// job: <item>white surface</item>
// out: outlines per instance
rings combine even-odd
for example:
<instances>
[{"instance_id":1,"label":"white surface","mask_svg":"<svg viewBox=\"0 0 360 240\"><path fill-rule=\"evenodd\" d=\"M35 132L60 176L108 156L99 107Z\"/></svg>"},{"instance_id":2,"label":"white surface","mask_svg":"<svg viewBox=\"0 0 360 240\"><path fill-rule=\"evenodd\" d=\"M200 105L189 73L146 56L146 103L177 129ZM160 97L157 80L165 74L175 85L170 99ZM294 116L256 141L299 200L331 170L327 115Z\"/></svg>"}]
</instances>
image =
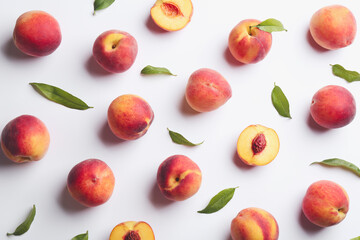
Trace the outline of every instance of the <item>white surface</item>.
<instances>
[{"instance_id":1,"label":"white surface","mask_svg":"<svg viewBox=\"0 0 360 240\"><path fill-rule=\"evenodd\" d=\"M313 94L324 85L335 84L343 86L352 92L360 105L359 83L349 84L331 74L330 64L338 63L350 69L359 70L358 58L360 50L359 35L351 46L337 51L323 51L315 46L308 34L308 25L312 14L321 7L335 3L329 0L302 1L273 0L243 1L233 0L223 1L193 1L194 9L192 21L179 32L162 32L150 19L149 12L154 1L117 1L109 8L92 15L92 1L70 1L14 0L4 8L0 17L0 98L0 130L15 117L24 114L31 114L43 120L50 131L51 143L47 155L39 162L28 164L14 164L0 155L0 235L2 239L24 219L34 203L37 207L37 214L29 232L15 239L23 240L68 239L89 229L90 240L107 240L113 227L120 222L132 220L149 222L158 240L191 240L195 239L230 240L230 222L241 209L254 206L262 208L273 214L279 223L281 239L307 239L330 240L349 239L360 235L358 216L360 211L360 179L345 170L308 165L312 162L339 156L360 166L358 136L360 129L359 116L349 125L340 129L324 131L315 126L309 118L309 107ZM273 45L267 57L257 64L242 66L236 63L227 50L227 38L232 28L240 21L247 18L266 19L271 17L279 19L289 32L273 33ZM24 12L35 9L47 11L59 21L63 37L60 47L50 56L39 58L26 57L12 45L12 33L17 17ZM84 208L70 197L65 187L68 172L77 163L88 158L99 158L106 162L115 173L116 183L113 195L107 203L95 208ZM320 229L310 224L301 214L301 202L307 188L312 183L321 179L327 179L337 182L347 190L350 198L350 210L344 221L333 227ZM120 142L113 136L106 124L107 107L118 95L133 93L145 98L154 109L155 119L147 134L136 141ZM157 168L162 161L172 154L186 154L199 165L203 174L202 186L196 195L186 201L171 203L163 198L155 184ZM213 68L221 73L232 86L233 96L224 106L214 112L197 114L190 110L183 97L186 83L191 73L202 67ZM91 58L93 42L100 33L112 29L125 30L138 40L139 51L135 64L124 74L106 74ZM281 147L277 158L268 166L248 168L239 163L235 152L237 139L241 131L249 125L257 123L270 127L278 132ZM44 99L32 89L28 82L44 82L65 89L95 108L85 111L72 110ZM232 201L219 212L209 215L202 215L195 212L206 206L211 197L222 189L239 186ZM289 100L293 119L289 120L279 116L272 105L270 95L274 82L282 88ZM202 146L191 148L171 143L166 127L181 133L194 142L206 140ZM140 76L141 69L148 64L167 67L178 76ZM360 22L360 3L356 0L344 2Z\"/></svg>"}]
</instances>

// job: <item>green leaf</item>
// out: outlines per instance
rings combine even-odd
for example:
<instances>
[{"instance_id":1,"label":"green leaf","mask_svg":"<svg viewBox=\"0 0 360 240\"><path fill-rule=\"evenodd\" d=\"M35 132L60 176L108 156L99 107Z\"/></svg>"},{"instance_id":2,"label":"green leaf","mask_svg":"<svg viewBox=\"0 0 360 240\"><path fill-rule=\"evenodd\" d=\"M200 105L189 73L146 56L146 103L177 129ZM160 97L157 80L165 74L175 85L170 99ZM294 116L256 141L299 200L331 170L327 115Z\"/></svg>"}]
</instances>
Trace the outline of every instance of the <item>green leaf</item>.
<instances>
[{"instance_id":1,"label":"green leaf","mask_svg":"<svg viewBox=\"0 0 360 240\"><path fill-rule=\"evenodd\" d=\"M173 74L166 68L160 67L154 67L150 65L148 65L141 70L141 74L147 75L152 74L164 74L168 75L177 76Z\"/></svg>"},{"instance_id":2,"label":"green leaf","mask_svg":"<svg viewBox=\"0 0 360 240\"><path fill-rule=\"evenodd\" d=\"M85 232L87 233L81 234L80 234L72 238L71 240L88 240L88 231Z\"/></svg>"},{"instance_id":3,"label":"green leaf","mask_svg":"<svg viewBox=\"0 0 360 240\"><path fill-rule=\"evenodd\" d=\"M199 213L203 213L208 214L216 212L223 208L233 197L235 190L237 187L235 188L231 188L225 189L221 191L212 198L209 203L203 210L197 212Z\"/></svg>"},{"instance_id":4,"label":"green leaf","mask_svg":"<svg viewBox=\"0 0 360 240\"><path fill-rule=\"evenodd\" d=\"M49 85L42 83L30 83L31 86L39 93L44 97L52 101L62 105L73 109L84 110L91 108L94 108L89 106L84 102L78 98L63 90L57 87Z\"/></svg>"},{"instance_id":5,"label":"green leaf","mask_svg":"<svg viewBox=\"0 0 360 240\"><path fill-rule=\"evenodd\" d=\"M360 240L360 236L358 237L356 237L349 240Z\"/></svg>"},{"instance_id":6,"label":"green leaf","mask_svg":"<svg viewBox=\"0 0 360 240\"><path fill-rule=\"evenodd\" d=\"M96 11L107 8L108 7L112 4L113 4L115 0L95 0L94 3L94 15Z\"/></svg>"},{"instance_id":7,"label":"green leaf","mask_svg":"<svg viewBox=\"0 0 360 240\"><path fill-rule=\"evenodd\" d=\"M282 23L279 21L273 18L270 18L262 22L255 26L261 30L265 31L270 33L278 31L287 31L284 27Z\"/></svg>"},{"instance_id":8,"label":"green leaf","mask_svg":"<svg viewBox=\"0 0 360 240\"><path fill-rule=\"evenodd\" d=\"M291 118L289 107L289 103L285 95L279 86L276 86L274 83L274 87L271 94L271 97L273 105L279 114L284 117Z\"/></svg>"},{"instance_id":9,"label":"green leaf","mask_svg":"<svg viewBox=\"0 0 360 240\"><path fill-rule=\"evenodd\" d=\"M309 165L316 164L320 164L328 166L340 167L351 171L356 174L356 175L360 177L360 168L355 165L347 161L337 158L334 158L330 159L324 160L320 162L314 162Z\"/></svg>"},{"instance_id":10,"label":"green leaf","mask_svg":"<svg viewBox=\"0 0 360 240\"><path fill-rule=\"evenodd\" d=\"M349 82L360 81L360 75L358 72L354 71L346 70L345 68L338 64L334 64L336 65L329 65L332 66L332 73L336 76L342 78L347 81Z\"/></svg>"},{"instance_id":11,"label":"green leaf","mask_svg":"<svg viewBox=\"0 0 360 240\"><path fill-rule=\"evenodd\" d=\"M173 142L179 144L189 146L196 146L202 144L204 141L201 142L196 144L189 141L182 135L176 132L171 131L168 127L169 134Z\"/></svg>"},{"instance_id":12,"label":"green leaf","mask_svg":"<svg viewBox=\"0 0 360 240\"><path fill-rule=\"evenodd\" d=\"M36 212L36 208L34 204L33 207L31 211L23 223L20 224L13 233L7 233L7 236L13 235L18 236L23 234L27 232L29 229L34 219Z\"/></svg>"}]
</instances>

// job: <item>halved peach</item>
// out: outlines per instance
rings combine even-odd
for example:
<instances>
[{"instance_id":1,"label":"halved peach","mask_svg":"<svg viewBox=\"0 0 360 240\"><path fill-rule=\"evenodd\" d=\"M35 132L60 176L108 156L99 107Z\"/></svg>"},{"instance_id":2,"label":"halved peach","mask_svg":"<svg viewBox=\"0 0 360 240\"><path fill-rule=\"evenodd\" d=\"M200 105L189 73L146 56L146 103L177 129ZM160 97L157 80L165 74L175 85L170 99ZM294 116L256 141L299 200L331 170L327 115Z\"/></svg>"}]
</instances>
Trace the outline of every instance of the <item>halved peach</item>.
<instances>
[{"instance_id":1,"label":"halved peach","mask_svg":"<svg viewBox=\"0 0 360 240\"><path fill-rule=\"evenodd\" d=\"M134 221L128 221L119 224L114 227L110 235L110 236L109 240L155 240L155 237L152 229L150 225L145 222L141 221L138 222Z\"/></svg>"},{"instance_id":2,"label":"halved peach","mask_svg":"<svg viewBox=\"0 0 360 240\"><path fill-rule=\"evenodd\" d=\"M191 0L157 0L151 9L150 14L154 22L161 28L167 31L176 31L181 29L185 27L190 21L192 16L193 10L193 6Z\"/></svg>"},{"instance_id":3,"label":"halved peach","mask_svg":"<svg viewBox=\"0 0 360 240\"><path fill-rule=\"evenodd\" d=\"M238 139L237 146L237 151L238 155L243 162L248 165L252 165L257 166L265 165L269 163L274 160L278 153L280 144L279 139L277 133L273 129L260 125L250 125L242 131Z\"/></svg>"}]
</instances>

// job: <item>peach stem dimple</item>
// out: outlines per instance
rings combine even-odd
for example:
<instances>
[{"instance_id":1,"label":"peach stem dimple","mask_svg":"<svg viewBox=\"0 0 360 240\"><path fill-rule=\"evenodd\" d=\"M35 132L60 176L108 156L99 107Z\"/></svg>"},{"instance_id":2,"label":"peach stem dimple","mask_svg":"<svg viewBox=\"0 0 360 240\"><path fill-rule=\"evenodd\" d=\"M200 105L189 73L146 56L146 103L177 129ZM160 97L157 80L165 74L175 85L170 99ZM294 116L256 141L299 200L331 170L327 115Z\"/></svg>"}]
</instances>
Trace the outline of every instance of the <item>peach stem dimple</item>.
<instances>
[{"instance_id":1,"label":"peach stem dimple","mask_svg":"<svg viewBox=\"0 0 360 240\"><path fill-rule=\"evenodd\" d=\"M161 6L161 8L164 14L169 17L175 17L180 15L183 16L183 15L180 10L178 6L176 4L172 3L163 3Z\"/></svg>"},{"instance_id":2,"label":"peach stem dimple","mask_svg":"<svg viewBox=\"0 0 360 240\"><path fill-rule=\"evenodd\" d=\"M262 152L266 146L266 142L265 135L262 133L259 134L258 133L254 139L253 138L252 145L252 150L254 154L254 155L258 154Z\"/></svg>"}]
</instances>

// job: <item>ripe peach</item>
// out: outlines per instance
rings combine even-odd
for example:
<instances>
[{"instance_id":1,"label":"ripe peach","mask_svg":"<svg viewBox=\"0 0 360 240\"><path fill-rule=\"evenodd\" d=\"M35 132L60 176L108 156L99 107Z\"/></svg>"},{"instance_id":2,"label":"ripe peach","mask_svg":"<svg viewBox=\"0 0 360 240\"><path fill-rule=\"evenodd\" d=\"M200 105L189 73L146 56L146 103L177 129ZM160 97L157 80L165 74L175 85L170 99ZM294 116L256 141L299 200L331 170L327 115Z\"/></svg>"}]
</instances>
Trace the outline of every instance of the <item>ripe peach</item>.
<instances>
[{"instance_id":1,"label":"ripe peach","mask_svg":"<svg viewBox=\"0 0 360 240\"><path fill-rule=\"evenodd\" d=\"M109 240L117 240L121 239L126 240L155 240L155 237L152 229L150 225L145 222L141 221L140 222L132 221L127 221L129 222L124 222L119 224L114 227L110 235L110 236Z\"/></svg>"},{"instance_id":2,"label":"ripe peach","mask_svg":"<svg viewBox=\"0 0 360 240\"><path fill-rule=\"evenodd\" d=\"M1 146L5 155L11 160L17 163L27 162L32 161L37 161L43 158L48 149L50 141L49 133L44 123L39 119L33 116L29 115L22 115L10 121L4 128L1 135Z\"/></svg>"},{"instance_id":3,"label":"ripe peach","mask_svg":"<svg viewBox=\"0 0 360 240\"><path fill-rule=\"evenodd\" d=\"M176 31L181 29L185 27L190 21L192 16L193 10L193 6L191 0L157 0L151 9L150 14L154 22L161 28L167 31Z\"/></svg>"},{"instance_id":4,"label":"ripe peach","mask_svg":"<svg viewBox=\"0 0 360 240\"><path fill-rule=\"evenodd\" d=\"M98 159L87 159L75 165L71 170L68 175L67 182L67 187L70 194L73 198L83 205L89 207L94 207L102 204L106 202L111 196L114 188L115 182L115 178L112 171L108 165L104 162Z\"/></svg>"},{"instance_id":5,"label":"ripe peach","mask_svg":"<svg viewBox=\"0 0 360 240\"><path fill-rule=\"evenodd\" d=\"M188 103L193 109L199 112L205 112L212 111L218 108L224 104L230 99L232 95L232 91L230 85L222 75L214 70L206 68L202 68L192 73L189 79L186 87L185 96Z\"/></svg>"},{"instance_id":6,"label":"ripe peach","mask_svg":"<svg viewBox=\"0 0 360 240\"><path fill-rule=\"evenodd\" d=\"M322 227L326 227L334 225L339 223L345 218L347 213L349 209L349 198L345 190L339 185L331 181L326 180L322 180L314 183L310 185L306 193L302 203L302 209L304 214L309 221L318 226Z\"/></svg>"},{"instance_id":7,"label":"ripe peach","mask_svg":"<svg viewBox=\"0 0 360 240\"><path fill-rule=\"evenodd\" d=\"M267 32L261 30L256 27L252 27L260 23L260 20L251 19L247 19L242 21L235 26L230 33L228 40L228 46L231 53L235 59L242 63L247 64L252 63L256 63L264 59L270 50L272 43L272 37L271 33Z\"/></svg>"},{"instance_id":8,"label":"ripe peach","mask_svg":"<svg viewBox=\"0 0 360 240\"><path fill-rule=\"evenodd\" d=\"M13 37L14 43L19 50L28 55L37 57L41 56L45 56L50 54L56 50L60 44L62 39L60 27L57 21L54 17L47 13L43 11L30 11L23 14L17 19L15 27L13 33Z\"/></svg>"},{"instance_id":9,"label":"ripe peach","mask_svg":"<svg viewBox=\"0 0 360 240\"><path fill-rule=\"evenodd\" d=\"M243 162L248 165L252 165L257 166L265 165L269 163L274 160L278 153L280 145L278 136L276 132L272 129L261 125L250 125L242 131L238 139L237 146L237 151L238 155Z\"/></svg>"},{"instance_id":10,"label":"ripe peach","mask_svg":"<svg viewBox=\"0 0 360 240\"><path fill-rule=\"evenodd\" d=\"M232 220L231 227L231 236L233 240L277 240L279 236L279 228L277 222L273 216L265 210L258 208L250 207L252 208L247 208L239 212L237 216Z\"/></svg>"},{"instance_id":11,"label":"ripe peach","mask_svg":"<svg viewBox=\"0 0 360 240\"><path fill-rule=\"evenodd\" d=\"M154 118L154 114L151 107L145 100L138 96L130 94L126 94L118 97L114 100L113 100L108 109L108 123L110 128L114 135L121 139L126 140L134 140L139 138L145 134L150 126Z\"/></svg>"},{"instance_id":12,"label":"ripe peach","mask_svg":"<svg viewBox=\"0 0 360 240\"><path fill-rule=\"evenodd\" d=\"M310 32L313 38L317 44L326 49L332 50L342 48L347 46L351 44L355 37L357 29L356 20L354 16L349 9L343 6L339 5L330 5L322 8L316 12L315 12L310 21Z\"/></svg>"},{"instance_id":13,"label":"ripe peach","mask_svg":"<svg viewBox=\"0 0 360 240\"><path fill-rule=\"evenodd\" d=\"M157 183L159 188L165 197L171 200L177 201L181 201L189 198L195 194L199 190L201 183L202 175L200 169L197 164L187 157L183 155L174 155L169 157L161 163L158 169L157 176Z\"/></svg>"},{"instance_id":14,"label":"ripe peach","mask_svg":"<svg viewBox=\"0 0 360 240\"><path fill-rule=\"evenodd\" d=\"M136 58L138 50L137 42L133 36L126 32L117 30L110 30L104 32L98 36L93 45L93 56L100 66L109 72L114 73L120 73L125 71L129 69L133 64Z\"/></svg>"},{"instance_id":15,"label":"ripe peach","mask_svg":"<svg viewBox=\"0 0 360 240\"><path fill-rule=\"evenodd\" d=\"M344 126L350 123L354 119L356 112L356 106L354 98L352 94L348 90L343 87L334 85L329 85L322 88L315 93L312 99L310 110L311 115L315 122L321 126L325 128L339 128Z\"/></svg>"}]
</instances>

